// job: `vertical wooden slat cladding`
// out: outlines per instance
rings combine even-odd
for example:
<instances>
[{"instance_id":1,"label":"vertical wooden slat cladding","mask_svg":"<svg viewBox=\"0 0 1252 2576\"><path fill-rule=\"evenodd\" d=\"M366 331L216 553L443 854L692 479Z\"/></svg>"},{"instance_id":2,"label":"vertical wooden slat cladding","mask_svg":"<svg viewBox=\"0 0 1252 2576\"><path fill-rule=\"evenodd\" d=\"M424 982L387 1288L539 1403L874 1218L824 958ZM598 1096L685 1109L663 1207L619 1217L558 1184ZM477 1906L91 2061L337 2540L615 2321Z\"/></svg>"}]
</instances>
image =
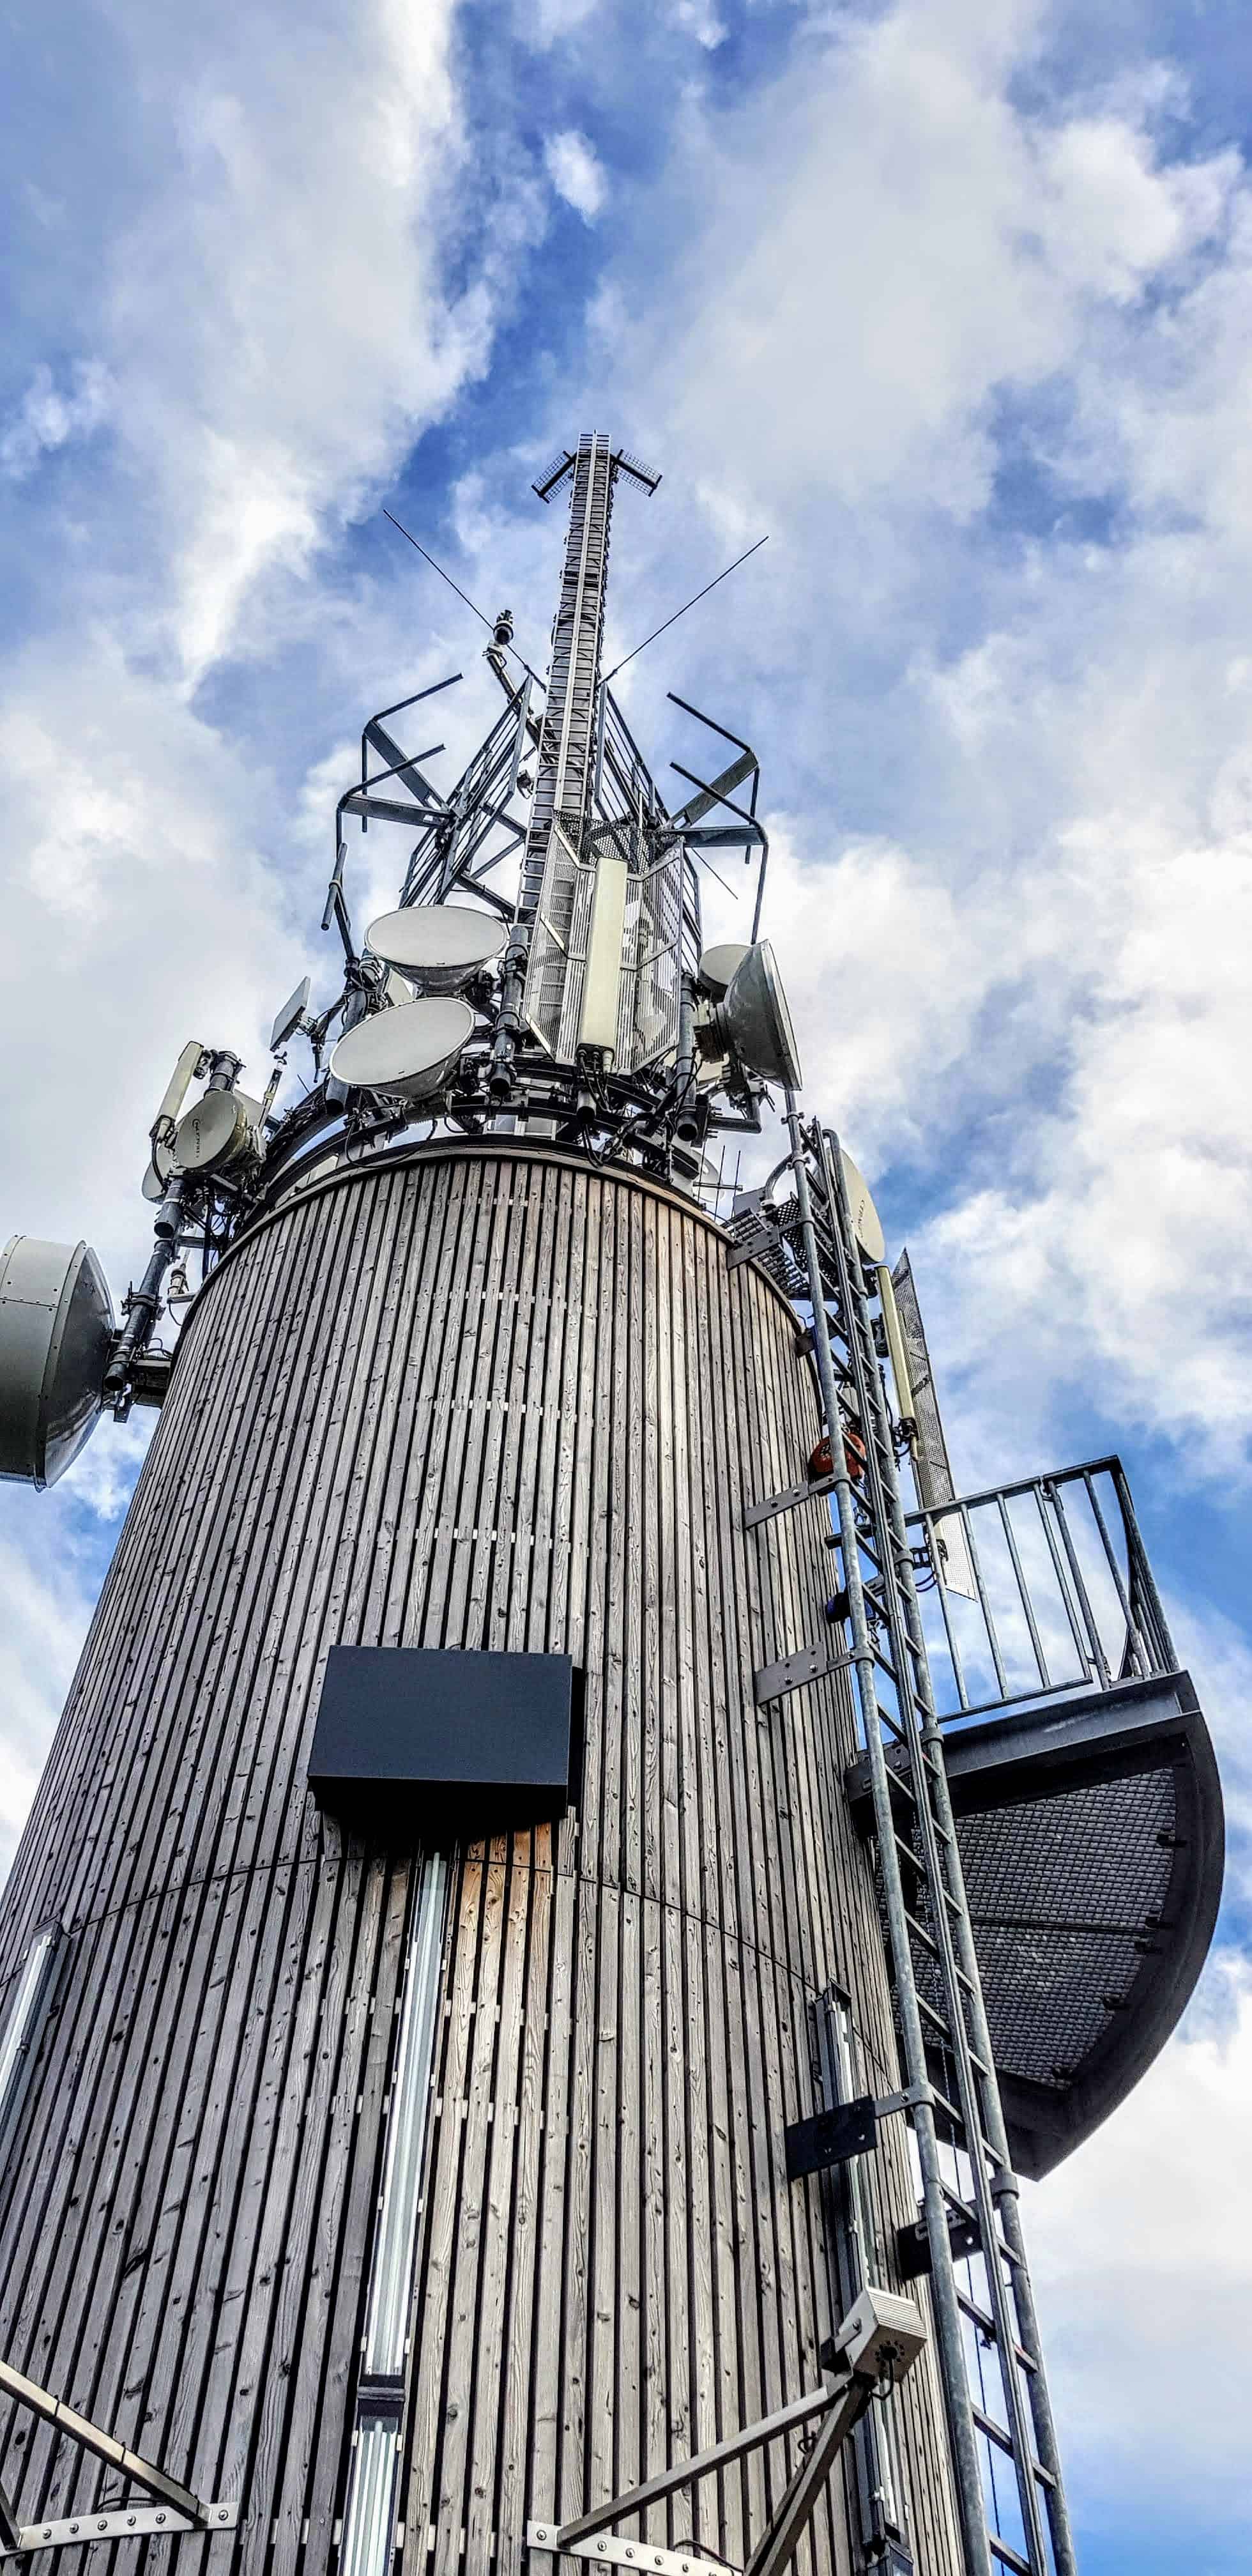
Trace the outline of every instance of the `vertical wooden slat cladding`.
<instances>
[{"instance_id":1,"label":"vertical wooden slat cladding","mask_svg":"<svg viewBox=\"0 0 1252 2576\"><path fill-rule=\"evenodd\" d=\"M757 1711L752 1669L819 1631L829 1571L818 1504L744 1533L744 1503L795 1478L819 1423L786 1305L694 1207L632 1175L502 1140L380 1159L292 1196L238 1244L197 1305L0 1914L0 2010L35 1927L54 1915L66 1926L64 1963L0 2193L0 2351L207 2493L240 2497L240 2567L320 2571L332 2561L379 2161L409 1871L403 1857L341 1846L306 1794L306 1747L332 1642L566 1650L587 1670L586 1762L579 1806L561 1825L469 1848L455 1876L404 2416L404 2566L417 2576L518 2569L524 2519L570 2513L811 2384L832 2315L819 2190L783 2178L783 2125L812 2106L806 2015L832 1976L851 1989L866 2062L894 2082L894 2042L874 1892L839 1789L854 1737L846 1698L830 1681ZM742 2556L795 2460L780 2444L649 2515L646 2536ZM956 2566L934 2381L917 2377L905 2410L914 2523L929 2576ZM99 2490L72 2447L5 2415L0 2473L30 2515L82 2508ZM838 2478L797 2563L815 2576L855 2563ZM885 2132L876 2170L884 2238L911 2212L902 2143Z\"/></svg>"}]
</instances>

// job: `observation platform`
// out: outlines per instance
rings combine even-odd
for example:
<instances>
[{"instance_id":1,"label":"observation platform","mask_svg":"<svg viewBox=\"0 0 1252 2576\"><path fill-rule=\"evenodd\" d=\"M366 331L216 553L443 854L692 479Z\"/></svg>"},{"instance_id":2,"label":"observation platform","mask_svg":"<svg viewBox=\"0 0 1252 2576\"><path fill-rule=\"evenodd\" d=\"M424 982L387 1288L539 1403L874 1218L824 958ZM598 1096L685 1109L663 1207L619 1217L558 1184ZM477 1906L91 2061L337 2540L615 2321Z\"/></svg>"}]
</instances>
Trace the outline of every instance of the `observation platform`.
<instances>
[{"instance_id":1,"label":"observation platform","mask_svg":"<svg viewBox=\"0 0 1252 2576\"><path fill-rule=\"evenodd\" d=\"M1221 1793L1211 1740L1189 1675L1177 1666L1119 1460L1110 1458L989 1491L913 1517L911 1527L932 1578L921 1596L974 1936L1014 2162L1025 2175L1042 2177L1097 2128L1156 2058L1190 1997L1207 1953L1220 1901L1225 1850ZM866 1766L857 1763L848 1779L854 1812L864 1830L870 1823ZM924 1996L929 1964L920 1948L915 1967Z\"/></svg>"}]
</instances>

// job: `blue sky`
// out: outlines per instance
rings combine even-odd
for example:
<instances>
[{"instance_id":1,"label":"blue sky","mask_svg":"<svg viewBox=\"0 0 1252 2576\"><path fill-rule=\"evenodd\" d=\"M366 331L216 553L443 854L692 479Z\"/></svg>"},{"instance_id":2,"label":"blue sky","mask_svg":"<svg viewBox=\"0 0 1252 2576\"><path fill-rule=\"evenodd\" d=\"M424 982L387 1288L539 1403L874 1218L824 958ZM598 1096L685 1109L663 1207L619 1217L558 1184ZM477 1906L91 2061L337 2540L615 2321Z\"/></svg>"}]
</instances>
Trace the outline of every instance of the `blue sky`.
<instances>
[{"instance_id":1,"label":"blue sky","mask_svg":"<svg viewBox=\"0 0 1252 2576\"><path fill-rule=\"evenodd\" d=\"M1087 2569L1233 2571L1251 2556L1252 2257L1247 1551L1251 1177L1247 1141L1252 533L1252 76L1242 7L938 0L849 9L737 0L421 0L228 0L194 18L140 0L64 1L5 28L6 327L0 352L0 751L6 775L5 1202L13 1228L96 1241L118 1292L144 1260L143 1141L170 1061L190 1030L261 1060L270 1016L307 966L329 999L331 964L316 934L332 810L364 713L455 668L445 775L490 708L476 624L380 516L384 501L542 659L562 522L529 494L534 465L583 426L608 426L664 472L656 499L624 495L614 525L612 659L762 532L769 546L622 677L629 718L658 765L687 755L672 686L758 745L775 856L771 915L817 1104L841 1126L920 1275L959 1474L971 1485L1119 1447L1225 1768L1233 1845L1220 1944L1184 2031L1100 2139L1027 2201ZM140 1424L101 1435L56 1495L0 1494L0 1859L17 1831L142 1449Z\"/></svg>"}]
</instances>

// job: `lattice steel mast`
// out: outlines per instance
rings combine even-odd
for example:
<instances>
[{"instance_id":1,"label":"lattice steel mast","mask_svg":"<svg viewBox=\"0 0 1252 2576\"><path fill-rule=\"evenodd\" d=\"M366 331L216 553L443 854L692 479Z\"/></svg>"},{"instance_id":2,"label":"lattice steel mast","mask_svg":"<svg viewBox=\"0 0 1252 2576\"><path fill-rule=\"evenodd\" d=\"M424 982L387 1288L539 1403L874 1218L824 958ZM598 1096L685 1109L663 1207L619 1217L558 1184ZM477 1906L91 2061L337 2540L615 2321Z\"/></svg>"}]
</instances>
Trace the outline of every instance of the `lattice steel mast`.
<instances>
[{"instance_id":1,"label":"lattice steel mast","mask_svg":"<svg viewBox=\"0 0 1252 2576\"><path fill-rule=\"evenodd\" d=\"M559 602L553 626L547 697L539 735L537 774L518 905L520 919L530 920L538 904L553 822L558 817L576 849L589 816L596 755L600 676L611 521L615 485L622 472L651 494L661 479L612 444L602 432L583 435L575 453L564 452L533 487L546 500L570 477L570 504Z\"/></svg>"}]
</instances>

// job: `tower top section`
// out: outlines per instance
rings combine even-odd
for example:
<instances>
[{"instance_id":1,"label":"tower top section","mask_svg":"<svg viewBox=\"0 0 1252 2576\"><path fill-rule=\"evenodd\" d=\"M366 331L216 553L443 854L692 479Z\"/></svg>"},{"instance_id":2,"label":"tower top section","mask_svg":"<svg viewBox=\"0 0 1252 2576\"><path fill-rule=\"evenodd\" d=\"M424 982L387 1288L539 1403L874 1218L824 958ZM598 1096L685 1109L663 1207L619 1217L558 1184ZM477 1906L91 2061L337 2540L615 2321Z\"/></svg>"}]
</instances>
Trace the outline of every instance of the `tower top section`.
<instances>
[{"instance_id":1,"label":"tower top section","mask_svg":"<svg viewBox=\"0 0 1252 2576\"><path fill-rule=\"evenodd\" d=\"M659 486L662 477L622 447L613 448L607 433L582 433L577 449L562 448L531 486L537 496L547 502L566 476L575 471L579 458L587 451L593 449L607 451L612 473L624 472L651 495Z\"/></svg>"},{"instance_id":2,"label":"tower top section","mask_svg":"<svg viewBox=\"0 0 1252 2576\"><path fill-rule=\"evenodd\" d=\"M532 488L545 500L569 478L570 507L560 595L554 623L546 705L540 727L537 781L524 858L518 910L520 920L530 922L538 909L553 852L553 825L559 815L565 842L580 850L591 797L601 683L601 661L612 505L617 477L623 472L651 495L661 479L614 447L604 433L585 433L574 451L565 451Z\"/></svg>"}]
</instances>

